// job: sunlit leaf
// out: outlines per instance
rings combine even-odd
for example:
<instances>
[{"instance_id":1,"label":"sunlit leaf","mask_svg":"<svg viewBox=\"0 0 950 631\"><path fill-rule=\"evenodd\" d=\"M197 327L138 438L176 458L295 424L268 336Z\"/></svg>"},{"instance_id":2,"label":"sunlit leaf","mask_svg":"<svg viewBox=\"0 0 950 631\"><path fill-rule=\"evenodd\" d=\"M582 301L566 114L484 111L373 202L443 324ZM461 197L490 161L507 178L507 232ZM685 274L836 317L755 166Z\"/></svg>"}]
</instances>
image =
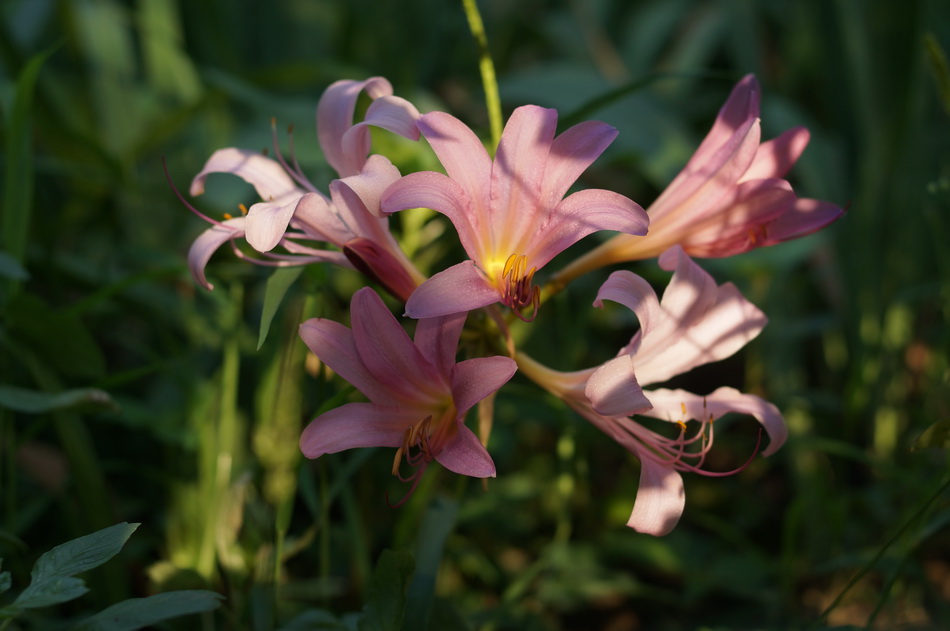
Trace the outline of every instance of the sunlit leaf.
<instances>
[{"instance_id":1,"label":"sunlit leaf","mask_svg":"<svg viewBox=\"0 0 950 631\"><path fill-rule=\"evenodd\" d=\"M271 275L267 282L262 310L260 329L257 348L260 349L266 338L274 316L287 291L304 270L302 266L279 268Z\"/></svg>"},{"instance_id":2,"label":"sunlit leaf","mask_svg":"<svg viewBox=\"0 0 950 631\"><path fill-rule=\"evenodd\" d=\"M912 449L914 451L932 447L944 449L950 448L950 419L945 419L929 426L913 444Z\"/></svg>"}]
</instances>

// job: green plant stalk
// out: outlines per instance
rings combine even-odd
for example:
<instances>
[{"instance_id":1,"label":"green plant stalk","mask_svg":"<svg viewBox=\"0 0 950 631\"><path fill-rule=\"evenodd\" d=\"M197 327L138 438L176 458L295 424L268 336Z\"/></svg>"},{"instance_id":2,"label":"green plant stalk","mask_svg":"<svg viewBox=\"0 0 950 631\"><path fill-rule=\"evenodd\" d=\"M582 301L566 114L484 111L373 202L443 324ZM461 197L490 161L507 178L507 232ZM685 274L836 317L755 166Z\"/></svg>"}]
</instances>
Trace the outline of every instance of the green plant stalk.
<instances>
[{"instance_id":1,"label":"green plant stalk","mask_svg":"<svg viewBox=\"0 0 950 631\"><path fill-rule=\"evenodd\" d=\"M483 22L475 0L463 0L463 5L471 32L479 49L479 68L485 93L486 103L490 126L492 143L490 148L493 155L500 141L502 130L502 115L497 80L485 30Z\"/></svg>"},{"instance_id":2,"label":"green plant stalk","mask_svg":"<svg viewBox=\"0 0 950 631\"><path fill-rule=\"evenodd\" d=\"M835 609L844 597L850 590L881 558L886 551L914 524L920 519L933 502L943 494L950 486L950 477L948 477L901 526L885 543L877 552L845 586L834 600L818 617L810 628L815 629L828 615L831 611Z\"/></svg>"}]
</instances>

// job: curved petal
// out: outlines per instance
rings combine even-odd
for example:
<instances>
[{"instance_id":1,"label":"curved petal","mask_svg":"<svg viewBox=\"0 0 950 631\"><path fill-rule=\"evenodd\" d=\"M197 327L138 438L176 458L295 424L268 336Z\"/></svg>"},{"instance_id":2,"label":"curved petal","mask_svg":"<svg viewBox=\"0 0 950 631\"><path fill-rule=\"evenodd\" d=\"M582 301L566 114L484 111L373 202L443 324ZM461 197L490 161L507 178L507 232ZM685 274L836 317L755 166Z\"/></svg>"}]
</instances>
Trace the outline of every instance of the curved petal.
<instances>
[{"instance_id":1,"label":"curved petal","mask_svg":"<svg viewBox=\"0 0 950 631\"><path fill-rule=\"evenodd\" d=\"M367 287L359 290L353 295L350 309L354 340L361 359L374 378L393 392L406 394L417 400L420 394L428 392L435 396L446 391L449 385L445 376L438 373L433 365L420 352L375 291Z\"/></svg>"},{"instance_id":2,"label":"curved petal","mask_svg":"<svg viewBox=\"0 0 950 631\"><path fill-rule=\"evenodd\" d=\"M384 407L369 403L349 403L333 409L315 418L303 431L299 442L301 451L307 458L315 458L328 453L336 453L347 449L363 447L398 447L402 445L406 429L419 420L413 410L402 407Z\"/></svg>"},{"instance_id":3,"label":"curved petal","mask_svg":"<svg viewBox=\"0 0 950 631\"><path fill-rule=\"evenodd\" d=\"M680 417L685 406L687 418L707 421L711 419L715 420L728 413L735 413L753 416L767 433L770 442L767 448L761 452L763 456L769 456L776 452L784 443L788 434L781 412L775 405L757 396L743 393L731 387L720 387L709 395L701 396L682 390L657 389L648 392L648 396L654 407L644 415L666 420Z\"/></svg>"},{"instance_id":4,"label":"curved petal","mask_svg":"<svg viewBox=\"0 0 950 631\"><path fill-rule=\"evenodd\" d=\"M634 506L627 526L639 532L656 536L666 535L677 525L685 506L685 492L681 476L674 468L657 462L649 458L641 458L641 468L639 486Z\"/></svg>"},{"instance_id":5,"label":"curved petal","mask_svg":"<svg viewBox=\"0 0 950 631\"><path fill-rule=\"evenodd\" d=\"M574 193L560 202L551 215L551 221L547 225L543 224L539 230L542 236L533 238L537 248L530 257L532 264L539 267L545 264L559 253L589 234L602 230L613 230L635 235L646 235L650 219L640 206L625 196L602 189L588 189Z\"/></svg>"},{"instance_id":6,"label":"curved petal","mask_svg":"<svg viewBox=\"0 0 950 631\"><path fill-rule=\"evenodd\" d=\"M299 328L300 336L309 349L343 379L351 384L375 403L380 404L390 403L395 395L388 387L380 383L368 369L361 357L355 342L353 332L345 326L335 321L321 318L313 318L302 323Z\"/></svg>"},{"instance_id":7,"label":"curved petal","mask_svg":"<svg viewBox=\"0 0 950 631\"><path fill-rule=\"evenodd\" d=\"M412 140L418 140L420 133L416 123L420 115L417 109L405 99L385 94L375 99L367 109L364 121L354 125L344 133L340 141L342 154L347 159L349 171L363 167L358 162L365 158L371 143L369 132L369 125L382 128ZM338 171L342 177L346 174L342 171Z\"/></svg>"},{"instance_id":8,"label":"curved petal","mask_svg":"<svg viewBox=\"0 0 950 631\"><path fill-rule=\"evenodd\" d=\"M210 157L202 169L194 178L189 189L192 196L203 194L206 177L212 173L230 173L238 176L253 185L261 199L265 201L277 200L287 195L294 194L302 195L305 191L299 188L279 163L254 151L232 148L225 148L217 151Z\"/></svg>"},{"instance_id":9,"label":"curved petal","mask_svg":"<svg viewBox=\"0 0 950 631\"><path fill-rule=\"evenodd\" d=\"M402 302L406 301L419 285L415 275L419 273L411 267L411 263L389 248L371 239L359 237L346 242L343 247L343 252L353 267L371 279L379 283Z\"/></svg>"},{"instance_id":10,"label":"curved petal","mask_svg":"<svg viewBox=\"0 0 950 631\"><path fill-rule=\"evenodd\" d=\"M340 214L332 201L317 193L307 193L298 200L293 219L294 224L298 225L307 235L315 240L322 241L341 247L346 243L357 236L349 225L341 218Z\"/></svg>"},{"instance_id":11,"label":"curved petal","mask_svg":"<svg viewBox=\"0 0 950 631\"><path fill-rule=\"evenodd\" d=\"M596 160L618 135L618 131L610 125L597 121L586 121L571 127L556 137L552 142L544 175L542 198L542 204L552 207L558 204L573 184L590 165Z\"/></svg>"},{"instance_id":12,"label":"curved petal","mask_svg":"<svg viewBox=\"0 0 950 631\"><path fill-rule=\"evenodd\" d=\"M760 111L760 100L761 90L758 82L754 75L748 74L741 79L733 88L729 96L717 115L712 127L690 160L690 165L694 162L699 163L707 160L722 146L731 140L736 131L753 120L759 117Z\"/></svg>"},{"instance_id":13,"label":"curved petal","mask_svg":"<svg viewBox=\"0 0 950 631\"><path fill-rule=\"evenodd\" d=\"M422 116L416 124L438 157L448 176L458 184L476 207L484 212L488 211L492 161L480 140L466 125L456 118L448 114L440 112L431 112Z\"/></svg>"},{"instance_id":14,"label":"curved petal","mask_svg":"<svg viewBox=\"0 0 950 631\"><path fill-rule=\"evenodd\" d=\"M202 286L209 290L213 290L213 285L207 280L204 271L207 264L213 254L220 246L229 241L243 236L244 232L245 217L241 217L226 220L207 229L195 240L189 250L188 259L188 265L194 279Z\"/></svg>"},{"instance_id":15,"label":"curved petal","mask_svg":"<svg viewBox=\"0 0 950 631\"><path fill-rule=\"evenodd\" d=\"M406 304L406 316L412 318L425 318L464 312L498 302L501 297L499 290L485 278L472 261L464 261L436 274L423 283L410 297Z\"/></svg>"},{"instance_id":16,"label":"curved petal","mask_svg":"<svg viewBox=\"0 0 950 631\"><path fill-rule=\"evenodd\" d=\"M433 172L418 172L404 176L386 189L380 201L380 210L384 213L390 213L411 208L430 208L444 214L455 227L463 247L470 257L476 258L480 255L479 242L479 227L483 219L466 192L456 181L442 174Z\"/></svg>"},{"instance_id":17,"label":"curved petal","mask_svg":"<svg viewBox=\"0 0 950 631\"><path fill-rule=\"evenodd\" d=\"M609 300L627 307L636 315L640 325L640 335L647 335L659 325L664 317L664 313L660 307L660 302L655 292L648 282L632 272L621 270L612 273L602 285L593 303L595 307L602 308L604 300Z\"/></svg>"},{"instance_id":18,"label":"curved petal","mask_svg":"<svg viewBox=\"0 0 950 631\"><path fill-rule=\"evenodd\" d=\"M467 359L455 365L451 373L451 386L453 398L458 413L461 417L474 405L500 388L511 379L517 369L517 364L511 358L500 356Z\"/></svg>"},{"instance_id":19,"label":"curved petal","mask_svg":"<svg viewBox=\"0 0 950 631\"><path fill-rule=\"evenodd\" d=\"M400 178L399 170L386 157L379 155L372 155L367 160L361 172L357 175L336 180L331 184L331 188L339 182L338 186L344 186L352 191L361 201L368 213L378 219L386 216L379 210L381 197L388 187Z\"/></svg>"},{"instance_id":20,"label":"curved petal","mask_svg":"<svg viewBox=\"0 0 950 631\"><path fill-rule=\"evenodd\" d=\"M788 130L779 136L760 145L752 163L740 180L740 183L748 180L774 178L781 178L785 176L801 155L807 146L810 138L810 132L805 128L800 126Z\"/></svg>"},{"instance_id":21,"label":"curved petal","mask_svg":"<svg viewBox=\"0 0 950 631\"><path fill-rule=\"evenodd\" d=\"M249 245L260 252L268 252L278 245L285 234L296 209L299 199L294 199L288 203L272 202L261 202L251 206L246 217L246 239Z\"/></svg>"},{"instance_id":22,"label":"curved petal","mask_svg":"<svg viewBox=\"0 0 950 631\"><path fill-rule=\"evenodd\" d=\"M393 92L391 84L384 77L373 77L364 81L342 80L333 83L325 91L319 101L316 114L318 141L329 164L341 177L354 175L360 172L370 148L370 139L366 129L362 128L344 141L344 136L352 129L356 105L360 93L364 90L374 99L389 95Z\"/></svg>"},{"instance_id":23,"label":"curved petal","mask_svg":"<svg viewBox=\"0 0 950 631\"><path fill-rule=\"evenodd\" d=\"M621 355L601 365L588 380L585 387L585 394L596 412L605 416L630 416L650 409L653 405L644 394L637 381L633 358L627 355Z\"/></svg>"},{"instance_id":24,"label":"curved petal","mask_svg":"<svg viewBox=\"0 0 950 631\"><path fill-rule=\"evenodd\" d=\"M494 463L487 451L472 431L463 424L459 423L456 435L450 439L439 453L435 455L435 459L447 469L458 474L481 478L495 477L496 472Z\"/></svg>"}]
</instances>

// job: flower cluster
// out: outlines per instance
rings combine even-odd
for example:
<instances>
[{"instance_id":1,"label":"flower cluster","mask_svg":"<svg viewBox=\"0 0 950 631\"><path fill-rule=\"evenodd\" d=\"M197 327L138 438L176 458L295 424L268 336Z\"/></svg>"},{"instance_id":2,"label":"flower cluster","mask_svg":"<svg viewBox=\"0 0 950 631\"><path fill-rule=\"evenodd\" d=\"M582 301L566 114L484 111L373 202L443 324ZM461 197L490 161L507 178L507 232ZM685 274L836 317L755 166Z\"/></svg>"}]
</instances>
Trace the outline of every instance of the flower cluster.
<instances>
[{"instance_id":1,"label":"flower cluster","mask_svg":"<svg viewBox=\"0 0 950 631\"><path fill-rule=\"evenodd\" d=\"M211 290L203 269L215 251L228 242L238 256L258 264L278 266L330 263L356 269L405 305L405 317L417 320L412 339L373 288L363 287L351 297L349 326L321 317L301 323L300 336L313 353L369 400L345 404L320 415L305 428L299 446L311 458L356 447L381 446L395 449L392 473L413 488L433 459L457 474L485 478L497 475L484 430L479 437L464 423L467 414L477 403L488 400L518 372L557 397L641 461L640 487L628 525L640 532L662 535L674 528L685 506L681 471L715 476L732 474L705 468L706 455L713 449L715 420L728 413L748 414L760 424L769 440L761 455L773 454L786 439L785 425L777 407L759 397L723 387L705 395L649 386L734 354L762 330L767 318L731 284L720 285L690 257L725 257L808 234L836 220L843 210L827 202L798 198L784 177L809 142L807 129L795 128L772 140L760 143L759 86L751 74L738 83L694 156L647 211L627 197L601 188L568 191L617 136L615 128L590 120L556 134L557 111L530 105L516 108L507 122L494 156L463 122L444 112L420 113L382 78L334 83L323 95L317 109L318 139L327 161L339 177L328 184L328 196L311 183L295 161L232 148L216 151L190 185L192 195L201 194L209 173L231 172L253 185L262 200L236 216L219 221L200 215L212 225L194 242L188 262L196 281ZM653 258L672 275L660 299L646 280L627 270L614 271L599 289L594 308L609 300L633 311L641 327L615 357L589 369L563 373L544 366L517 347L509 331L516 318L529 323L539 315L544 300L581 274L610 265ZM391 213L418 207L433 209L450 221L468 258L427 278L400 247L387 222ZM445 171L401 174L386 157L372 153L369 125L415 140L424 137ZM460 358L459 343L470 312L483 311L504 355ZM619 233L539 282L539 271L582 237L605 230ZM372 100L362 121L354 122L358 97L364 92Z\"/></svg>"}]
</instances>

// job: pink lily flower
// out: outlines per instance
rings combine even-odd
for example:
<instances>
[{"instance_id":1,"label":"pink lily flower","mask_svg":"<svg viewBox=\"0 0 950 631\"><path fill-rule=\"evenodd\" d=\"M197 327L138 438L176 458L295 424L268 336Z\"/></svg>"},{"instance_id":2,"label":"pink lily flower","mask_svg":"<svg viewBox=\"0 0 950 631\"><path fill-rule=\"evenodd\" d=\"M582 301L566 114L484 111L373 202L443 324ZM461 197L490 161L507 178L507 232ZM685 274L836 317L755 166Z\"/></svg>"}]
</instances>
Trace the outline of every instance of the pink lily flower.
<instances>
[{"instance_id":1,"label":"pink lily flower","mask_svg":"<svg viewBox=\"0 0 950 631\"><path fill-rule=\"evenodd\" d=\"M588 234L601 230L615 230L637 235L646 234L648 220L642 208L628 198L606 190L585 190L563 197L573 183L616 137L617 130L603 123L591 121L576 125L555 138L557 111L534 106L517 107L505 127L494 162L476 135L458 119L438 111L421 116L417 125L437 155L448 175L428 171L407 175L385 191L381 205L383 213L418 207L429 207L445 215L454 225L469 259L432 276L408 299L406 314L414 319L461 312L501 302L525 320L524 309L532 306L532 318L539 304L539 289L533 283L534 274L559 253Z\"/></svg>"},{"instance_id":2,"label":"pink lily flower","mask_svg":"<svg viewBox=\"0 0 950 631\"><path fill-rule=\"evenodd\" d=\"M467 313L419 320L412 341L373 289L363 288L355 293L351 302L352 329L329 319L311 319L300 325L300 335L309 348L332 369L368 397L370 402L349 403L320 415L305 428L300 440L301 451L310 458L358 447L379 446L397 448L392 471L400 480L413 482L412 491L428 464L434 459L454 473L482 478L495 476L495 466L489 454L474 433L464 423L464 417L471 407L497 390L513 376L517 366L512 359L500 356L477 358L456 362L457 346ZM414 472L405 477L400 472L403 458Z\"/></svg>"},{"instance_id":3,"label":"pink lily flower","mask_svg":"<svg viewBox=\"0 0 950 631\"><path fill-rule=\"evenodd\" d=\"M844 213L842 207L819 200L798 198L784 178L807 146L810 135L805 127L794 127L776 138L760 144L760 86L750 73L735 86L708 134L687 164L649 208L650 232L644 239L617 235L564 268L555 278L562 283L593 269L620 262L651 258L677 244L694 257L726 257L811 234L834 221Z\"/></svg>"},{"instance_id":4,"label":"pink lily flower","mask_svg":"<svg viewBox=\"0 0 950 631\"><path fill-rule=\"evenodd\" d=\"M664 389L642 390L641 385L657 384L695 367L730 356L758 334L767 322L763 313L745 299L732 284L719 285L677 246L660 256L661 268L675 271L661 301L647 282L629 271L615 271L601 287L594 304L600 308L606 299L629 307L638 317L641 328L615 358L598 367L569 373L550 370L520 353L516 359L522 372L559 397L597 427L641 460L641 474L637 498L627 525L640 532L660 536L670 532L684 511L685 495L680 472L687 471L709 476L723 476L738 472L711 472L703 468L706 456L714 445L714 421L729 412L754 416L768 434L770 442L762 455L771 455L785 442L787 431L779 409L759 397L722 386L705 397L684 391ZM636 414L656 418L675 427L675 437L650 428L629 417ZM695 421L698 426L690 433L688 422Z\"/></svg>"},{"instance_id":5,"label":"pink lily flower","mask_svg":"<svg viewBox=\"0 0 950 631\"><path fill-rule=\"evenodd\" d=\"M400 175L384 157L368 157L370 146L369 125L381 127L411 139L418 139L419 133L414 123L420 114L408 101L392 95L392 87L385 78L377 77L363 81L341 80L331 85L320 99L317 110L318 139L327 161L347 184L343 185L350 193L336 192L349 200L349 209L342 208L331 187L332 203L306 178L295 161L290 166L278 152L276 160L253 151L231 148L216 151L191 183L190 194L203 194L207 177L213 173L232 173L252 184L263 201L252 205L245 216L219 222L197 213L213 225L196 240L189 253L189 265L195 279L206 288L212 289L203 272L212 253L229 241L238 256L262 265L279 266L326 262L359 269L379 281L404 300L424 278L405 257L388 231L388 219L378 212L379 193ZM357 99L363 90L373 99L364 121L354 124L353 119ZM235 241L241 238L263 256L259 258L246 255L237 248ZM312 242L329 243L343 251L312 247ZM356 191L357 197L368 194L353 204L351 193ZM283 247L284 253L272 253L277 246Z\"/></svg>"}]
</instances>

